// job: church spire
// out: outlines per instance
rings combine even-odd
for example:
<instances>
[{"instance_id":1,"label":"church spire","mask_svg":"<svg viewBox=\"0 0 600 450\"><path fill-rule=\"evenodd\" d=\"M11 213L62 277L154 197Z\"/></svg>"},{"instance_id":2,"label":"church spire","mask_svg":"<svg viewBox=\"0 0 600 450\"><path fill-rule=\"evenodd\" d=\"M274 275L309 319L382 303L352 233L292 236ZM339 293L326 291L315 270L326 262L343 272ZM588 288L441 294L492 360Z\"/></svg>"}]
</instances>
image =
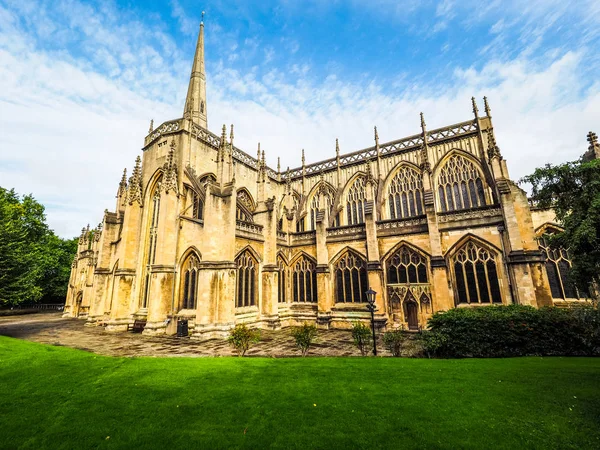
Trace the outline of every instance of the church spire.
<instances>
[{"instance_id":1,"label":"church spire","mask_svg":"<svg viewBox=\"0 0 600 450\"><path fill-rule=\"evenodd\" d=\"M184 117L190 120L194 123L204 128L207 128L206 86L206 82L204 56L204 24L202 19L200 25L200 29L188 88L184 110ZM202 16L205 16L203 11Z\"/></svg>"}]
</instances>

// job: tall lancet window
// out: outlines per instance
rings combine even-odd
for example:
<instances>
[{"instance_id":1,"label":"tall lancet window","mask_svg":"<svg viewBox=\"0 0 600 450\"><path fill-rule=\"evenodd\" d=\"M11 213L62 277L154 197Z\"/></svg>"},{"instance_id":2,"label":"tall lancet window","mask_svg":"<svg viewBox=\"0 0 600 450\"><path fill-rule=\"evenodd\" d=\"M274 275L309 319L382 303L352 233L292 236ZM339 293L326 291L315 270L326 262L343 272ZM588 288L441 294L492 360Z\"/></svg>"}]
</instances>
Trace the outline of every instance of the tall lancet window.
<instances>
[{"instance_id":1,"label":"tall lancet window","mask_svg":"<svg viewBox=\"0 0 600 450\"><path fill-rule=\"evenodd\" d=\"M442 168L438 177L438 194L440 207L442 212L468 209L486 205L484 186L480 171L472 161L460 155L453 155Z\"/></svg>"},{"instance_id":2,"label":"tall lancet window","mask_svg":"<svg viewBox=\"0 0 600 450\"><path fill-rule=\"evenodd\" d=\"M293 281L292 285L294 302L317 302L317 290L316 265L314 261L303 255L292 265L292 275Z\"/></svg>"},{"instance_id":3,"label":"tall lancet window","mask_svg":"<svg viewBox=\"0 0 600 450\"><path fill-rule=\"evenodd\" d=\"M488 303L502 303L499 284L497 267L495 253L473 241L469 241L460 248L453 257L452 264L454 272L455 286L457 297L456 304Z\"/></svg>"},{"instance_id":4,"label":"tall lancet window","mask_svg":"<svg viewBox=\"0 0 600 450\"><path fill-rule=\"evenodd\" d=\"M398 219L412 217L424 214L423 199L423 192L422 179L420 173L414 169L403 165L398 171L392 180L388 189L388 198L390 214L390 219Z\"/></svg>"},{"instance_id":5,"label":"tall lancet window","mask_svg":"<svg viewBox=\"0 0 600 450\"><path fill-rule=\"evenodd\" d=\"M287 265L283 258L279 254L277 258L277 263L279 275L278 280L278 303L287 303L287 276L288 270Z\"/></svg>"},{"instance_id":6,"label":"tall lancet window","mask_svg":"<svg viewBox=\"0 0 600 450\"><path fill-rule=\"evenodd\" d=\"M365 192L365 177L359 177L354 182L348 192L347 197L347 219L348 225L352 225L364 223L364 204L366 199Z\"/></svg>"},{"instance_id":7,"label":"tall lancet window","mask_svg":"<svg viewBox=\"0 0 600 450\"><path fill-rule=\"evenodd\" d=\"M204 190L202 192L198 192L195 190L193 190L192 201L192 214L193 218L201 220L205 219L204 218L204 203L206 196L207 188L209 183L217 180L212 174L204 176L200 180L200 184Z\"/></svg>"},{"instance_id":8,"label":"tall lancet window","mask_svg":"<svg viewBox=\"0 0 600 450\"><path fill-rule=\"evenodd\" d=\"M351 251L347 251L337 262L334 266L335 272L335 276L336 302L341 303L355 303L366 302L366 297L365 292L369 289L366 267L366 261L359 255Z\"/></svg>"},{"instance_id":9,"label":"tall lancet window","mask_svg":"<svg viewBox=\"0 0 600 450\"><path fill-rule=\"evenodd\" d=\"M557 248L550 245L549 234L547 232L538 238L539 248L544 252L546 259L545 265L553 298L562 299L575 299L579 297L576 289L570 279L571 262L568 250L561 247Z\"/></svg>"},{"instance_id":10,"label":"tall lancet window","mask_svg":"<svg viewBox=\"0 0 600 450\"><path fill-rule=\"evenodd\" d=\"M192 214L195 219L203 220L204 204L203 195L199 194L194 191L193 194Z\"/></svg>"},{"instance_id":11,"label":"tall lancet window","mask_svg":"<svg viewBox=\"0 0 600 450\"><path fill-rule=\"evenodd\" d=\"M253 222L253 213L255 208L253 199L248 192L244 189L237 191L236 215L236 219L241 221L248 222Z\"/></svg>"},{"instance_id":12,"label":"tall lancet window","mask_svg":"<svg viewBox=\"0 0 600 450\"><path fill-rule=\"evenodd\" d=\"M249 250L245 250L236 258L235 262L237 266L236 307L254 306L257 302L258 292L258 262Z\"/></svg>"},{"instance_id":13,"label":"tall lancet window","mask_svg":"<svg viewBox=\"0 0 600 450\"><path fill-rule=\"evenodd\" d=\"M197 283L199 263L198 257L194 254L191 254L183 265L182 270L182 282L181 286L182 300L182 309L195 309L197 302Z\"/></svg>"},{"instance_id":14,"label":"tall lancet window","mask_svg":"<svg viewBox=\"0 0 600 450\"><path fill-rule=\"evenodd\" d=\"M157 235L160 207L160 198L161 192L159 180L156 184L152 192L151 197L152 201L151 206L151 210L149 214L148 239L148 245L146 253L146 269L144 294L142 297L142 308L147 308L148 304L150 289L150 275L151 265L155 263L156 255Z\"/></svg>"}]
</instances>

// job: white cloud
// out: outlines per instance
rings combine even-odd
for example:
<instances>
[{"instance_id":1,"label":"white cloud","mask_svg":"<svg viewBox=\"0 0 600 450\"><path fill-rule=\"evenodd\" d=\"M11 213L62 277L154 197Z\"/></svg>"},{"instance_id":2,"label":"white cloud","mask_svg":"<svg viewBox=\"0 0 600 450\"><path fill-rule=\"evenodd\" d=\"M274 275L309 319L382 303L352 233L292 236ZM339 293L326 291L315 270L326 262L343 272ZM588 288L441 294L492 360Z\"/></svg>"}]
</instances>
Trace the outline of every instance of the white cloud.
<instances>
[{"instance_id":1,"label":"white cloud","mask_svg":"<svg viewBox=\"0 0 600 450\"><path fill-rule=\"evenodd\" d=\"M171 0L171 14L173 18L177 19L181 32L186 35L193 36L196 34L199 24L190 18L188 13L184 10L180 3L176 0Z\"/></svg>"}]
</instances>

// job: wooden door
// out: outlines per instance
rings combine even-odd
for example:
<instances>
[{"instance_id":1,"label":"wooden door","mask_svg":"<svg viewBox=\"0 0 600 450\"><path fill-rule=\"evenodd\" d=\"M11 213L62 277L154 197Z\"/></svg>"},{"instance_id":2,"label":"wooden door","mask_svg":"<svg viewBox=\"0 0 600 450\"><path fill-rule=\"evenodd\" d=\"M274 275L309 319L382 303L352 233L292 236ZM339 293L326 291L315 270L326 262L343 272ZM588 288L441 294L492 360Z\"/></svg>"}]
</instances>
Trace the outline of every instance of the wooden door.
<instances>
[{"instance_id":1,"label":"wooden door","mask_svg":"<svg viewBox=\"0 0 600 450\"><path fill-rule=\"evenodd\" d=\"M418 306L415 301L411 300L406 303L406 321L408 322L408 326L409 330L418 330L419 325L418 316Z\"/></svg>"}]
</instances>

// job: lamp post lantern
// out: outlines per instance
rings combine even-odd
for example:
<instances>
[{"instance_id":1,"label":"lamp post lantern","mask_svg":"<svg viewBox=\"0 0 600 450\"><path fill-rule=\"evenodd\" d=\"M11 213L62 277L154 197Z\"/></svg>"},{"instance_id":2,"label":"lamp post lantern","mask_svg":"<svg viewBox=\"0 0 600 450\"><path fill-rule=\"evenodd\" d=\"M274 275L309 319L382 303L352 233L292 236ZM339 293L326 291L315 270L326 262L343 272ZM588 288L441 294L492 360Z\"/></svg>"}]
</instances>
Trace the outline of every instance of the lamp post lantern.
<instances>
[{"instance_id":1,"label":"lamp post lantern","mask_svg":"<svg viewBox=\"0 0 600 450\"><path fill-rule=\"evenodd\" d=\"M367 300L367 308L371 313L371 323L373 338L373 352L374 356L377 356L376 339L375 332L374 313L377 308L375 304L375 299L377 292L373 290L369 286L369 290L365 292Z\"/></svg>"}]
</instances>

